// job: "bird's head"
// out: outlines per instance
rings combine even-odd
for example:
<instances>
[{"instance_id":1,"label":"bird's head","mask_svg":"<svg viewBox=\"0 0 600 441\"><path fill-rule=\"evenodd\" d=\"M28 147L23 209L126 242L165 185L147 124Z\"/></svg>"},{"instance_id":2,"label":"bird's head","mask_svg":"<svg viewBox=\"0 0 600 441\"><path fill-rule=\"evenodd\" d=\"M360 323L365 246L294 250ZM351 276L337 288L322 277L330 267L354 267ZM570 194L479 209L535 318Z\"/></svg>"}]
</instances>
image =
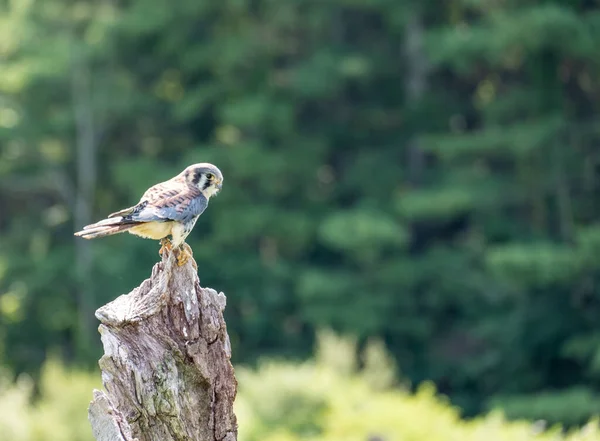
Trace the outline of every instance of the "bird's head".
<instances>
[{"instance_id":1,"label":"bird's head","mask_svg":"<svg viewBox=\"0 0 600 441\"><path fill-rule=\"evenodd\" d=\"M208 163L199 163L188 166L182 173L188 185L197 187L207 199L216 194L221 190L223 181L223 176L220 170L215 165Z\"/></svg>"}]
</instances>

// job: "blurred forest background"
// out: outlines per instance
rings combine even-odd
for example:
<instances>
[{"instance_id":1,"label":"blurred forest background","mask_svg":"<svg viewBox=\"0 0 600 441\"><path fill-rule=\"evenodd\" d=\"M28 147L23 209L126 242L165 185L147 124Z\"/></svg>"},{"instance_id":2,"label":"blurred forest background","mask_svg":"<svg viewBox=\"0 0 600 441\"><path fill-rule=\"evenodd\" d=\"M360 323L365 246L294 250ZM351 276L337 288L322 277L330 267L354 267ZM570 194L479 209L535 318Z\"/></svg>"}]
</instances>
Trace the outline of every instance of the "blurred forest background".
<instances>
[{"instance_id":1,"label":"blurred forest background","mask_svg":"<svg viewBox=\"0 0 600 441\"><path fill-rule=\"evenodd\" d=\"M202 284L227 293L226 318L240 377L240 396L241 428L248 440L368 440L354 424L368 420L370 429L398 426L384 441L450 439L451 425L458 439L492 439L496 416L484 417L482 429L462 419L501 409L510 417L580 426L600 412L600 100L600 2L596 0L218 0L0 0L0 362L5 378L0 384L0 427L13 427L9 441L91 439L85 415L101 350L94 309L141 283L159 257L157 243L126 235L90 242L72 237L78 228L137 201L146 187L175 175L191 162L214 162L224 171L224 188L190 234ZM372 404L370 412L342 411L353 399ZM45 434L64 407L65 432ZM368 367L386 384L366 390ZM320 329L330 329L354 342L329 337L317 339ZM506 440L518 439L512 423L504 423ZM432 392L428 382L449 399L455 410ZM440 420L440 438L420 431L430 430ZM316 349L329 342L329 357ZM30 404L27 397L38 394L42 401ZM334 431L325 420L347 428ZM74 418L83 429L72 434Z\"/></svg>"}]
</instances>

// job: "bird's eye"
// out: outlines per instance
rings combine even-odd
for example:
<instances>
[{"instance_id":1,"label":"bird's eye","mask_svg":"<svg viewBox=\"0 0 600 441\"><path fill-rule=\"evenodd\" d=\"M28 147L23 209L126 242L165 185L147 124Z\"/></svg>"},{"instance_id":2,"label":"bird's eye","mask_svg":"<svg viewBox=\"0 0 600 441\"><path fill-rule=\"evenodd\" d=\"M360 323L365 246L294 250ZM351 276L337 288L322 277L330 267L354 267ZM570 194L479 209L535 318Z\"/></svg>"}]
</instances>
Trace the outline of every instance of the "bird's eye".
<instances>
[{"instance_id":1,"label":"bird's eye","mask_svg":"<svg viewBox=\"0 0 600 441\"><path fill-rule=\"evenodd\" d=\"M212 180L214 177L215 176L211 173L207 173L206 175L208 180Z\"/></svg>"}]
</instances>

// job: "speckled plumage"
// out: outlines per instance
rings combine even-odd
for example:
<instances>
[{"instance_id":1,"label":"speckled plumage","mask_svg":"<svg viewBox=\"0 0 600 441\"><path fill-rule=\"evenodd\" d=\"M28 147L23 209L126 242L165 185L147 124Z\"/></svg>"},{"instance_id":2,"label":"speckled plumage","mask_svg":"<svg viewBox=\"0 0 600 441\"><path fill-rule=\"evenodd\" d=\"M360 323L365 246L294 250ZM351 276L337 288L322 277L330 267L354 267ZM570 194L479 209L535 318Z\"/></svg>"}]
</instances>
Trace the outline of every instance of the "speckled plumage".
<instances>
[{"instance_id":1,"label":"speckled plumage","mask_svg":"<svg viewBox=\"0 0 600 441\"><path fill-rule=\"evenodd\" d=\"M147 190L136 205L111 214L105 219L96 223L86 226L74 235L89 239L115 234L127 231L138 236L157 240L172 236L172 247L180 247L193 228L198 218L207 207L210 197L218 193L221 189L223 178L222 174L216 166L206 163L200 163L189 166L178 175L167 181L154 185Z\"/></svg>"}]
</instances>

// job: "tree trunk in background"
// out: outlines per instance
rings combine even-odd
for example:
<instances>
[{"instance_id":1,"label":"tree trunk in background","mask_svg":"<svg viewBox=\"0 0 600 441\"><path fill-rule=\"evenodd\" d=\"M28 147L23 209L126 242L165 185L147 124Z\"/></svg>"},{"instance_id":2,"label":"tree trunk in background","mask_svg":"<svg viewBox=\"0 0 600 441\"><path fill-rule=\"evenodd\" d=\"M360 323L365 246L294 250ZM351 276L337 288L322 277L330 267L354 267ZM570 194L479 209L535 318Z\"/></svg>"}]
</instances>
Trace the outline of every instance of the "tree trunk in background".
<instances>
[{"instance_id":1,"label":"tree trunk in background","mask_svg":"<svg viewBox=\"0 0 600 441\"><path fill-rule=\"evenodd\" d=\"M100 362L105 391L94 391L94 398L89 409L89 417L96 441L183 441L235 441L237 437L237 422L232 408L237 391L237 383L230 360L230 344L223 315L226 301L225 295L209 288L202 288L191 260L179 268L173 254L169 253L152 269L152 276L127 295L123 295L97 310L96 317L101 321L100 332L105 353Z\"/></svg>"},{"instance_id":2,"label":"tree trunk in background","mask_svg":"<svg viewBox=\"0 0 600 441\"><path fill-rule=\"evenodd\" d=\"M74 218L75 224L78 229L92 222L92 211L96 182L96 154L97 148L91 86L91 73L84 57L78 50L74 48L72 67L71 88L76 130L77 178L77 188L75 197ZM79 323L77 348L79 352L88 352L92 347L93 324L91 320L94 302L92 288L84 281L91 280L90 273L92 266L92 255L89 241L83 240L75 240L75 246L77 273L80 283L77 290L77 298L79 317Z\"/></svg>"},{"instance_id":3,"label":"tree trunk in background","mask_svg":"<svg viewBox=\"0 0 600 441\"><path fill-rule=\"evenodd\" d=\"M404 52L408 67L405 84L406 98L410 107L418 103L426 89L426 78L428 65L423 46L424 27L419 13L415 12L406 25L405 36L405 45ZM409 168L409 176L411 184L415 186L419 185L424 164L423 152L415 136L409 143L408 148L409 156L408 160Z\"/></svg>"}]
</instances>

